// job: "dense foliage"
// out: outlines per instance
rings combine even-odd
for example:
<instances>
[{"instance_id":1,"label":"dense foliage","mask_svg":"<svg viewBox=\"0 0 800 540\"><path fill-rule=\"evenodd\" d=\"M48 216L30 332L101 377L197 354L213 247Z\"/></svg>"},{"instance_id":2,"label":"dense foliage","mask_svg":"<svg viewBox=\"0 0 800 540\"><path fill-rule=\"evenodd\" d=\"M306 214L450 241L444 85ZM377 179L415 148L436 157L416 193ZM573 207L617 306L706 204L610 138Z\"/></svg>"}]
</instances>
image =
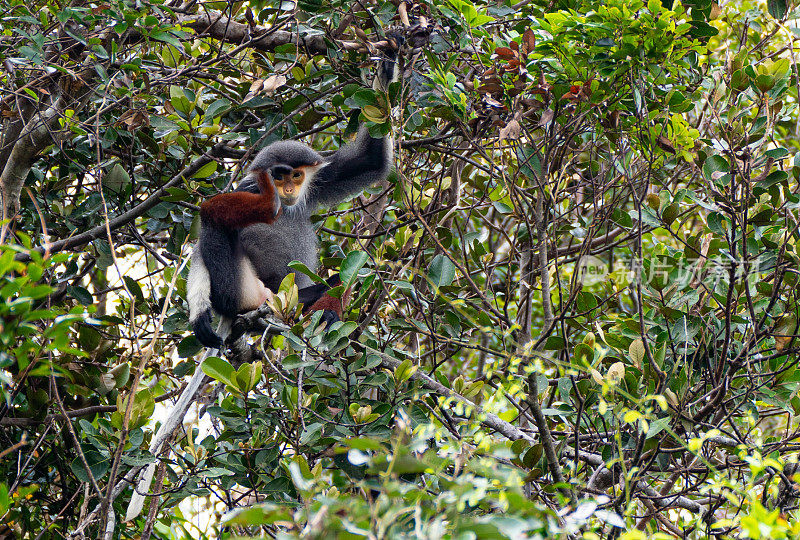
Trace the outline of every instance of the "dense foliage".
<instances>
[{"instance_id":1,"label":"dense foliage","mask_svg":"<svg viewBox=\"0 0 800 540\"><path fill-rule=\"evenodd\" d=\"M0 44L0 182L4 222L0 248L0 538L489 538L800 537L797 444L800 233L797 14L788 2L640 1L365 1L33 1L4 0ZM291 278L285 281L266 329L253 335L246 356L206 357L188 329L185 281L200 201L239 182L254 152L273 141L295 137L322 151L336 150L365 121L374 135L394 135L396 174L356 200L319 213L323 275L336 270L352 291L343 320L324 332L316 315L299 317ZM200 361L210 379L184 423L156 456L147 451L154 432ZM401 78L386 94L370 89L375 62L391 29L403 36ZM124 522L135 473L153 461L158 464L143 514Z\"/></svg>"}]
</instances>

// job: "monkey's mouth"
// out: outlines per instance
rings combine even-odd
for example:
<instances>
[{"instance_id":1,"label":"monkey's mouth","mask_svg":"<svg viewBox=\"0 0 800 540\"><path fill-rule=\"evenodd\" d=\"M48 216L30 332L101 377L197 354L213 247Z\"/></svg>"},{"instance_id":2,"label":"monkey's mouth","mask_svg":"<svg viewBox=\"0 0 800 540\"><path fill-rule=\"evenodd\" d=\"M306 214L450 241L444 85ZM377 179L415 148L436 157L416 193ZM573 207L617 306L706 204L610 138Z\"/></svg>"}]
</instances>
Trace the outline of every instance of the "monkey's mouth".
<instances>
[{"instance_id":1,"label":"monkey's mouth","mask_svg":"<svg viewBox=\"0 0 800 540\"><path fill-rule=\"evenodd\" d=\"M295 205L298 201L300 197L294 196L296 197L280 197L281 203L282 205L287 206L291 206Z\"/></svg>"}]
</instances>

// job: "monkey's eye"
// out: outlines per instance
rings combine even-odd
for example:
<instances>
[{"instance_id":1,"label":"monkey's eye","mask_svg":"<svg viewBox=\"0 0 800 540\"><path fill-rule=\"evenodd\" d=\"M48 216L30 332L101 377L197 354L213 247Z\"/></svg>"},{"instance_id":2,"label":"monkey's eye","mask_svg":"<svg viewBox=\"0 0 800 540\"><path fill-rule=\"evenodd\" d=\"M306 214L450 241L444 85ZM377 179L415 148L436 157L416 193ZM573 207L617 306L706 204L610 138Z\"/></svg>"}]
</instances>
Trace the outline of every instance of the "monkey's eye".
<instances>
[{"instance_id":1,"label":"monkey's eye","mask_svg":"<svg viewBox=\"0 0 800 540\"><path fill-rule=\"evenodd\" d=\"M295 178L299 178L303 175L302 171L295 170L292 174L292 177Z\"/></svg>"}]
</instances>

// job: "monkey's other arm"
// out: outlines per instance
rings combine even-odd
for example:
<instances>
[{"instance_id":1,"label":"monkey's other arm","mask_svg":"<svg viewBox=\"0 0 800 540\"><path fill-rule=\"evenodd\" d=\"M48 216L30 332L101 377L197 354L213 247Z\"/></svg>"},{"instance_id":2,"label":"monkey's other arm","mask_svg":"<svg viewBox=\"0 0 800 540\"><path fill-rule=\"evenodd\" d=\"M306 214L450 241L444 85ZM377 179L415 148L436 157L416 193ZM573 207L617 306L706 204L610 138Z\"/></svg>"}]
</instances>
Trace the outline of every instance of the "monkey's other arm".
<instances>
[{"instance_id":1,"label":"monkey's other arm","mask_svg":"<svg viewBox=\"0 0 800 540\"><path fill-rule=\"evenodd\" d=\"M391 171L394 155L394 143L392 137L372 138L366 125L361 125L354 141L341 148L328 159L325 167L320 171L309 194L309 202L313 205L330 206L338 204L354 196L366 188L385 180ZM380 61L373 85L374 89L385 94L388 90L390 84L399 78L398 51L404 40L402 34L390 32L387 36L397 48L384 50L384 56Z\"/></svg>"}]
</instances>

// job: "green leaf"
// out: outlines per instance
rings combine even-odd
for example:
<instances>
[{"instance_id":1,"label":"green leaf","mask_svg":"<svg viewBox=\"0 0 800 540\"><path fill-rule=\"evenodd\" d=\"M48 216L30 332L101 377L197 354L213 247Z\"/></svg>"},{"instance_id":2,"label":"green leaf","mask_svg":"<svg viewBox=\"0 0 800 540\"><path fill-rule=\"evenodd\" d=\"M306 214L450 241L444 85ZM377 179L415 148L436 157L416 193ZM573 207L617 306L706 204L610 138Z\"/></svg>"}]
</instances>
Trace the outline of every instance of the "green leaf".
<instances>
[{"instance_id":1,"label":"green leaf","mask_svg":"<svg viewBox=\"0 0 800 540\"><path fill-rule=\"evenodd\" d=\"M177 347L178 356L181 358L187 358L195 355L203 349L203 347L194 335L190 335L190 336L183 338L179 343Z\"/></svg>"},{"instance_id":2,"label":"green leaf","mask_svg":"<svg viewBox=\"0 0 800 540\"><path fill-rule=\"evenodd\" d=\"M202 167L195 173L193 177L197 179L201 179L206 178L210 176L217 171L217 161L211 161Z\"/></svg>"},{"instance_id":3,"label":"green leaf","mask_svg":"<svg viewBox=\"0 0 800 540\"><path fill-rule=\"evenodd\" d=\"M171 187L166 189L169 195L161 197L161 201L168 202L187 202L191 200L192 196L189 192L182 188L176 187Z\"/></svg>"},{"instance_id":4,"label":"green leaf","mask_svg":"<svg viewBox=\"0 0 800 540\"><path fill-rule=\"evenodd\" d=\"M381 123L386 122L387 118L386 113L379 108L375 106L371 105L365 105L362 109L362 113L366 119L372 122L377 123Z\"/></svg>"},{"instance_id":5,"label":"green leaf","mask_svg":"<svg viewBox=\"0 0 800 540\"><path fill-rule=\"evenodd\" d=\"M84 451L84 455L90 471L93 478L99 482L110 467L110 459L105 457L95 450ZM82 461L79 455L72 462L70 466L73 473L80 482L90 482L90 478Z\"/></svg>"},{"instance_id":6,"label":"green leaf","mask_svg":"<svg viewBox=\"0 0 800 540\"><path fill-rule=\"evenodd\" d=\"M355 437L341 440L341 444L348 447L364 451L370 450L374 451L382 449L381 443L375 440L363 437Z\"/></svg>"},{"instance_id":7,"label":"green leaf","mask_svg":"<svg viewBox=\"0 0 800 540\"><path fill-rule=\"evenodd\" d=\"M340 277L344 288L347 289L351 288L357 277L359 271L367 261L369 257L367 253L358 250L349 252L341 264L340 269Z\"/></svg>"},{"instance_id":8,"label":"green leaf","mask_svg":"<svg viewBox=\"0 0 800 540\"><path fill-rule=\"evenodd\" d=\"M7 486L5 482L0 482L0 515L5 514L8 509L10 505L10 500Z\"/></svg>"},{"instance_id":9,"label":"green leaf","mask_svg":"<svg viewBox=\"0 0 800 540\"><path fill-rule=\"evenodd\" d=\"M229 100L222 98L223 99L218 99L213 102L206 108L205 115L208 118L215 118L222 115L229 110L231 106L231 102Z\"/></svg>"},{"instance_id":10,"label":"green leaf","mask_svg":"<svg viewBox=\"0 0 800 540\"><path fill-rule=\"evenodd\" d=\"M635 339L631 344L628 351L631 358L636 366L641 366L646 353L644 345L642 339Z\"/></svg>"},{"instance_id":11,"label":"green leaf","mask_svg":"<svg viewBox=\"0 0 800 540\"><path fill-rule=\"evenodd\" d=\"M784 185L788 185L788 175L786 171L776 170L771 173L762 181L758 183L758 187L765 189L770 187L775 184L780 183Z\"/></svg>"},{"instance_id":12,"label":"green leaf","mask_svg":"<svg viewBox=\"0 0 800 540\"><path fill-rule=\"evenodd\" d=\"M669 426L670 421L670 417L664 417L651 422L650 422L648 431L645 438L649 439L653 437Z\"/></svg>"},{"instance_id":13,"label":"green leaf","mask_svg":"<svg viewBox=\"0 0 800 540\"><path fill-rule=\"evenodd\" d=\"M290 268L307 276L313 281L317 283L323 283L326 281L306 266L306 265L299 261L292 261L286 265Z\"/></svg>"},{"instance_id":14,"label":"green leaf","mask_svg":"<svg viewBox=\"0 0 800 540\"><path fill-rule=\"evenodd\" d=\"M252 390L261 378L262 368L262 363L259 361L252 364L246 363L242 364L235 374L236 387L244 394Z\"/></svg>"},{"instance_id":15,"label":"green leaf","mask_svg":"<svg viewBox=\"0 0 800 540\"><path fill-rule=\"evenodd\" d=\"M144 426L150 419L155 408L154 398L150 389L146 388L136 393L132 401L129 429L134 429ZM124 415L128 405L129 395L120 394L117 398L117 411L120 415Z\"/></svg>"},{"instance_id":16,"label":"green leaf","mask_svg":"<svg viewBox=\"0 0 800 540\"><path fill-rule=\"evenodd\" d=\"M454 281L456 268L452 261L443 254L436 255L428 268L428 277L431 283L438 287L448 286Z\"/></svg>"},{"instance_id":17,"label":"green leaf","mask_svg":"<svg viewBox=\"0 0 800 540\"><path fill-rule=\"evenodd\" d=\"M177 86L170 86L170 102L173 108L187 117L192 108L192 104L186 96L183 89Z\"/></svg>"},{"instance_id":18,"label":"green leaf","mask_svg":"<svg viewBox=\"0 0 800 540\"><path fill-rule=\"evenodd\" d=\"M130 375L130 365L126 362L115 367L109 372L114 378L116 388L122 388L128 382Z\"/></svg>"},{"instance_id":19,"label":"green leaf","mask_svg":"<svg viewBox=\"0 0 800 540\"><path fill-rule=\"evenodd\" d=\"M666 226L670 226L674 221L677 217L679 213L679 205L676 203L671 203L665 207L662 213L662 218Z\"/></svg>"},{"instance_id":20,"label":"green leaf","mask_svg":"<svg viewBox=\"0 0 800 540\"><path fill-rule=\"evenodd\" d=\"M783 159L789 156L790 154L788 149L782 147L778 147L767 151L763 153L766 157L770 157L774 159Z\"/></svg>"},{"instance_id":21,"label":"green leaf","mask_svg":"<svg viewBox=\"0 0 800 540\"><path fill-rule=\"evenodd\" d=\"M179 39L174 34L175 30L171 29L158 29L151 32L148 36L152 39L167 43L172 46L179 50L183 50L183 45ZM182 32L178 32L178 34L183 34Z\"/></svg>"},{"instance_id":22,"label":"green leaf","mask_svg":"<svg viewBox=\"0 0 800 540\"><path fill-rule=\"evenodd\" d=\"M212 356L205 359L201 366L202 371L207 375L233 388L237 388L234 379L236 373L231 364L222 358Z\"/></svg>"},{"instance_id":23,"label":"green leaf","mask_svg":"<svg viewBox=\"0 0 800 540\"><path fill-rule=\"evenodd\" d=\"M412 364L411 360L406 359L396 368L394 374L394 378L397 385L401 384L409 379L416 372L418 367Z\"/></svg>"},{"instance_id":24,"label":"green leaf","mask_svg":"<svg viewBox=\"0 0 800 540\"><path fill-rule=\"evenodd\" d=\"M730 166L727 160L723 157L719 155L713 155L708 157L703 165L703 174L706 180L713 181L720 175L714 173L719 173L726 174L730 172Z\"/></svg>"},{"instance_id":25,"label":"green leaf","mask_svg":"<svg viewBox=\"0 0 800 540\"><path fill-rule=\"evenodd\" d=\"M712 26L707 23L701 21L693 20L690 23L692 27L689 33L689 35L695 38L706 38L715 36L718 34L718 30Z\"/></svg>"},{"instance_id":26,"label":"green leaf","mask_svg":"<svg viewBox=\"0 0 800 540\"><path fill-rule=\"evenodd\" d=\"M788 13L789 9L788 0L768 0L767 3L768 11L772 17L778 20L783 20Z\"/></svg>"},{"instance_id":27,"label":"green leaf","mask_svg":"<svg viewBox=\"0 0 800 540\"><path fill-rule=\"evenodd\" d=\"M103 186L112 191L118 193L132 181L128 173L120 163L115 163L111 170L102 178Z\"/></svg>"},{"instance_id":28,"label":"green leaf","mask_svg":"<svg viewBox=\"0 0 800 540\"><path fill-rule=\"evenodd\" d=\"M271 525L277 521L291 523L293 519L292 515L286 506L269 503L263 503L256 506L241 508L232 511L224 515L221 521L226 524L233 525L248 526Z\"/></svg>"}]
</instances>

